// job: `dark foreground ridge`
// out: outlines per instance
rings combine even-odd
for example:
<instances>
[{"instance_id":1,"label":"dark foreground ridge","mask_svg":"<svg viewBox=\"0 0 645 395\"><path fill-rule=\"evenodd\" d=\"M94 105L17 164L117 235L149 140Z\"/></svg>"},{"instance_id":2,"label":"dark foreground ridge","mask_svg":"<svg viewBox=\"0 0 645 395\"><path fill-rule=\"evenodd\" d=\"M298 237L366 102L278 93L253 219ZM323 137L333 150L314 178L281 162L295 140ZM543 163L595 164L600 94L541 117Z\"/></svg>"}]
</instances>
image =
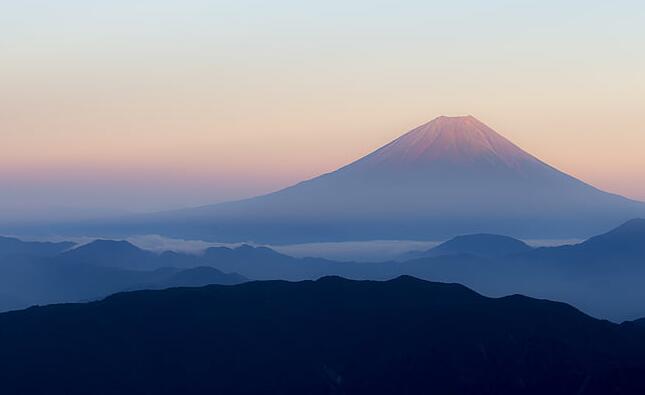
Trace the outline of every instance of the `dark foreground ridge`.
<instances>
[{"instance_id":1,"label":"dark foreground ridge","mask_svg":"<svg viewBox=\"0 0 645 395\"><path fill-rule=\"evenodd\" d=\"M334 277L296 283L280 281L253 282L234 286L212 286L117 294L99 302L41 307L0 315L0 393L9 394L426 394L645 394L645 329L632 323L617 325L590 317L565 304L516 296L492 299L480 295L460 285L428 282L405 276L387 282L355 281Z\"/></svg>"}]
</instances>

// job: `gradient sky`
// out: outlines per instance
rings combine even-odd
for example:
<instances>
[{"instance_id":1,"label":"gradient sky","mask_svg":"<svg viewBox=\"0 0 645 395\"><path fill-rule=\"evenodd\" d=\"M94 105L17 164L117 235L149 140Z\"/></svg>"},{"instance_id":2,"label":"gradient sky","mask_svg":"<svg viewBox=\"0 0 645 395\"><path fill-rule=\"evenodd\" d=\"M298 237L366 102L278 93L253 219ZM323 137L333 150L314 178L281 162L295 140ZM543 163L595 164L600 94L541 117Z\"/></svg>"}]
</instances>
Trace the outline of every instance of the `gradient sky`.
<instances>
[{"instance_id":1,"label":"gradient sky","mask_svg":"<svg viewBox=\"0 0 645 395\"><path fill-rule=\"evenodd\" d=\"M114 210L141 211L200 205L270 191L342 166L438 115L472 114L542 160L603 189L645 201L645 4L641 1L285 1L115 0L102 2L81 0L24 0L0 2L0 215L39 215L43 212Z\"/></svg>"}]
</instances>

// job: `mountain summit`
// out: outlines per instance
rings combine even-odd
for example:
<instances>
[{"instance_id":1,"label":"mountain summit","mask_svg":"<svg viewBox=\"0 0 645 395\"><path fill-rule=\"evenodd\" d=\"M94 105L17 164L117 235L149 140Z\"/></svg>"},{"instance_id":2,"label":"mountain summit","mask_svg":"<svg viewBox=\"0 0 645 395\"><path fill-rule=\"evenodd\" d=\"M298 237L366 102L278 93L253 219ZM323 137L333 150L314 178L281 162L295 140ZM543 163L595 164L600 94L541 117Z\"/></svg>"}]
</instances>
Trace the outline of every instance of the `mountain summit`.
<instances>
[{"instance_id":1,"label":"mountain summit","mask_svg":"<svg viewBox=\"0 0 645 395\"><path fill-rule=\"evenodd\" d=\"M341 169L337 173L359 173L363 176L373 172L378 179L391 174L397 180L407 179L409 174L415 178L414 182L427 182L432 179L436 183L445 183L455 179L460 179L461 185L456 185L467 189L469 184L476 184L479 189L482 183L488 188L501 182L505 186L520 181L530 180L529 184L539 181L558 184L564 180L580 185L583 183L553 168L520 148L482 122L471 116L448 117L441 116L412 130L363 158ZM482 191L471 196L475 199ZM531 186L523 184L524 188Z\"/></svg>"},{"instance_id":2,"label":"mountain summit","mask_svg":"<svg viewBox=\"0 0 645 395\"><path fill-rule=\"evenodd\" d=\"M338 170L267 195L235 202L139 217L130 222L128 231L160 233L175 236L226 241L253 241L269 243L284 243L322 241L393 239L445 239L459 234L480 233L506 234L523 238L553 238L586 237L632 218L645 215L645 204L601 191L550 166L524 151L483 123L471 116L449 117L441 116L412 130L372 153Z\"/></svg>"},{"instance_id":3,"label":"mountain summit","mask_svg":"<svg viewBox=\"0 0 645 395\"><path fill-rule=\"evenodd\" d=\"M452 117L442 116L416 128L354 164L360 166L426 166L434 162L445 161L455 164L471 164L481 160L511 167L519 167L526 161L531 162L538 161L533 157L472 116L466 116Z\"/></svg>"}]
</instances>

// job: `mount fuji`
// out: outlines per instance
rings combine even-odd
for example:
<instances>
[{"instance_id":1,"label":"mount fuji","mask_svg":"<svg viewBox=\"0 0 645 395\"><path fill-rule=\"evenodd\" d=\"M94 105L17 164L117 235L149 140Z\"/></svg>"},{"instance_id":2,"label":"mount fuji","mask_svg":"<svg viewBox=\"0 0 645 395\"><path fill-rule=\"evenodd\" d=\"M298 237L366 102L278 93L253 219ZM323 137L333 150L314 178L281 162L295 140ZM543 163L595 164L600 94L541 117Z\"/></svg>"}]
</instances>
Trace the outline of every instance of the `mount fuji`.
<instances>
[{"instance_id":1,"label":"mount fuji","mask_svg":"<svg viewBox=\"0 0 645 395\"><path fill-rule=\"evenodd\" d=\"M586 237L612 227L632 218L645 215L645 204L602 191L554 168L526 152L472 116L447 117L442 116L416 128L370 154L337 170L273 193L245 200L143 216L129 220L130 231L153 232L167 235L235 242L285 243L323 241L394 239L439 239L467 233L501 233L524 238L557 238Z\"/></svg>"}]
</instances>

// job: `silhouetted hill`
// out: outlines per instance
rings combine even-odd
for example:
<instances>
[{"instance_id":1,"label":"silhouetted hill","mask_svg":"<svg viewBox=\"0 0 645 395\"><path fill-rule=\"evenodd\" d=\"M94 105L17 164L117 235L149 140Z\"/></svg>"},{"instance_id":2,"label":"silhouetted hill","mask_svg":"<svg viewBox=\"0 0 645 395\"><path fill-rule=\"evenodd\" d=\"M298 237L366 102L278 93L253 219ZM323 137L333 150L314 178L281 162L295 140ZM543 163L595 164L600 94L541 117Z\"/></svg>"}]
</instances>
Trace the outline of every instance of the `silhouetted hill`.
<instances>
[{"instance_id":1,"label":"silhouetted hill","mask_svg":"<svg viewBox=\"0 0 645 395\"><path fill-rule=\"evenodd\" d=\"M241 285L145 291L115 295L97 303L49 306L0 315L0 392L10 394L205 394L477 394L642 394L645 390L645 331L634 325L616 325L589 317L567 305L519 296L489 299L459 285L427 282L406 276L387 282L359 282L333 277L311 282L291 283L279 281L246 283Z\"/></svg>"},{"instance_id":2,"label":"silhouetted hill","mask_svg":"<svg viewBox=\"0 0 645 395\"><path fill-rule=\"evenodd\" d=\"M75 243L69 242L61 242L57 243L47 242L29 242L20 240L15 238L5 237L0 237L0 257L5 257L15 255L49 256L53 256L71 248L75 245Z\"/></svg>"},{"instance_id":3,"label":"silhouetted hill","mask_svg":"<svg viewBox=\"0 0 645 395\"><path fill-rule=\"evenodd\" d=\"M643 225L645 221L636 219L628 222L610 231L579 244L555 247L544 247L500 257L486 257L469 255L447 255L423 258L401 262L396 266L400 274L410 274L431 280L462 283L488 295L503 295L511 293L520 293L536 297L565 301L593 315L618 321L631 320L645 315L645 271L645 231ZM379 265L369 266L372 273Z\"/></svg>"},{"instance_id":4,"label":"silhouetted hill","mask_svg":"<svg viewBox=\"0 0 645 395\"><path fill-rule=\"evenodd\" d=\"M400 260L416 259L417 258L458 254L467 254L491 258L498 258L509 255L530 251L532 248L522 241L506 236L490 234L475 234L469 235L458 236L443 243L427 251L416 251L408 253L402 256Z\"/></svg>"},{"instance_id":5,"label":"silhouetted hill","mask_svg":"<svg viewBox=\"0 0 645 395\"><path fill-rule=\"evenodd\" d=\"M221 247L208 248L202 255L194 255L169 251L159 254L141 249L126 241L96 240L96 241L69 251L57 257L57 261L64 263L85 264L134 270L154 269L166 267L191 268L202 266L208 266L215 267L227 272L231 271L242 273L251 278L260 280L267 279L277 279L298 280L316 278L326 274L334 274L333 269L326 268L337 266L337 262L314 258L299 259L279 253L269 248L244 245L235 248Z\"/></svg>"},{"instance_id":6,"label":"silhouetted hill","mask_svg":"<svg viewBox=\"0 0 645 395\"><path fill-rule=\"evenodd\" d=\"M570 267L574 267L578 265L585 265L586 273L595 270L610 269L615 272L619 272L624 269L632 270L637 269L645 269L645 219L634 219L606 233L591 238L579 244L556 247L549 247L539 248L522 255L526 260L555 263L561 263Z\"/></svg>"},{"instance_id":7,"label":"silhouetted hill","mask_svg":"<svg viewBox=\"0 0 645 395\"><path fill-rule=\"evenodd\" d=\"M59 258L66 263L89 264L99 266L114 267L130 269L142 269L151 268L156 266L154 262L159 256L151 252L141 249L126 241L102 240L96 240L63 253Z\"/></svg>"},{"instance_id":8,"label":"silhouetted hill","mask_svg":"<svg viewBox=\"0 0 645 395\"><path fill-rule=\"evenodd\" d=\"M454 268L426 262L435 267L433 276L442 280L460 282L491 295L498 295L514 292L564 301L574 304L592 314L620 321L645 316L645 307L641 301L645 299L645 220L637 219L628 222L604 234L593 237L580 244L555 247L536 248L527 252L494 259L479 267L457 261ZM425 273L433 273L430 269Z\"/></svg>"},{"instance_id":9,"label":"silhouetted hill","mask_svg":"<svg viewBox=\"0 0 645 395\"><path fill-rule=\"evenodd\" d=\"M279 253L269 248L263 247L255 247L247 245L243 245L237 248L220 247L207 249L201 258L202 264L215 267L226 272L236 272L256 280L296 280L315 279L326 275L343 274L345 269L355 265L350 263L342 263L319 258L296 258Z\"/></svg>"},{"instance_id":10,"label":"silhouetted hill","mask_svg":"<svg viewBox=\"0 0 645 395\"><path fill-rule=\"evenodd\" d=\"M242 261L248 259L264 259L283 258L287 256L266 247L255 247L245 244L244 244L237 248L217 247L208 248L203 255L208 259L233 259L238 261Z\"/></svg>"},{"instance_id":11,"label":"silhouetted hill","mask_svg":"<svg viewBox=\"0 0 645 395\"><path fill-rule=\"evenodd\" d=\"M224 273L214 268L203 270L168 268L152 270L132 270L87 264L64 263L47 260L30 260L24 260L0 265L0 288L5 296L0 296L0 309L5 310L24 308L36 304L48 304L66 302L74 302L99 299L120 291L139 289L157 289L180 286L202 286L208 284L237 284L248 280L241 275Z\"/></svg>"},{"instance_id":12,"label":"silhouetted hill","mask_svg":"<svg viewBox=\"0 0 645 395\"><path fill-rule=\"evenodd\" d=\"M200 266L198 257L191 255L172 253L156 254L140 249L125 241L99 240L72 250L68 250L53 256L41 256L42 250L35 249L35 256L27 253L0 257L0 311L24 308L34 304L46 304L98 299L125 290L152 288L157 289L174 286L202 286L208 284L236 284L248 280L241 275L224 273L214 268L191 269Z\"/></svg>"},{"instance_id":13,"label":"silhouetted hill","mask_svg":"<svg viewBox=\"0 0 645 395\"><path fill-rule=\"evenodd\" d=\"M627 257L632 257L645 258L645 219L633 219L611 231L601 235L593 237L581 244L572 248L589 253L598 254L602 256L612 255L613 256L621 255Z\"/></svg>"},{"instance_id":14,"label":"silhouetted hill","mask_svg":"<svg viewBox=\"0 0 645 395\"><path fill-rule=\"evenodd\" d=\"M402 275L411 275L428 280L461 283L487 295L496 296L519 293L535 297L566 301L592 315L620 322L645 316L645 307L641 302L645 297L645 254L641 253L645 239L640 220L635 220L578 245L535 249L503 256L493 256L492 252L501 251L483 243L470 243L474 238L456 238L451 251L461 252L398 262L361 263L353 262L338 262L316 258L294 258L263 247L242 246L237 248L211 248L199 256L172 252L157 254L142 250L124 242L100 242L86 246L93 254L82 252L84 247L53 257L34 261L25 258L0 261L0 288L8 298L23 301L17 307L26 305L92 299L125 289L132 289L145 285L156 289L163 285L152 285L168 279L152 275L158 268L171 267L179 269L210 267L225 273L238 273L246 278L256 280L304 280L333 275L354 279L387 280ZM194 276L187 284L202 285L198 276ZM483 238L504 239L492 236L474 236L476 242ZM485 253L491 256L475 255L471 252Z\"/></svg>"}]
</instances>

